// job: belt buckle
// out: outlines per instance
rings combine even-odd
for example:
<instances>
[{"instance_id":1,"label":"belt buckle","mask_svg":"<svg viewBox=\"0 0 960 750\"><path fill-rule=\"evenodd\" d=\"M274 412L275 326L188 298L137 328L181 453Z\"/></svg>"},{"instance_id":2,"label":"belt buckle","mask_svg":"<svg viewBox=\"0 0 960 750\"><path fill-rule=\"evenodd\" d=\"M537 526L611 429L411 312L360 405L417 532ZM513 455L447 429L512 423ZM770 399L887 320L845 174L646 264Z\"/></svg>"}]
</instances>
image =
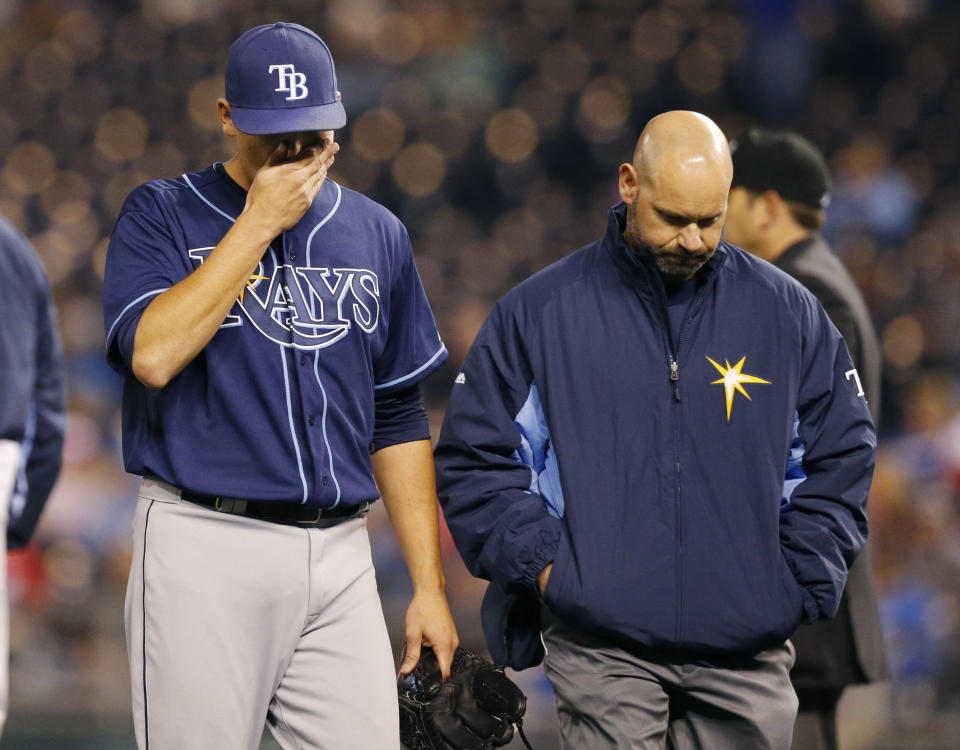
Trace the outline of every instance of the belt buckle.
<instances>
[{"instance_id":1,"label":"belt buckle","mask_svg":"<svg viewBox=\"0 0 960 750\"><path fill-rule=\"evenodd\" d=\"M313 524L319 522L323 514L323 508L318 508L316 517L311 519L299 520L296 522L299 524Z\"/></svg>"},{"instance_id":2,"label":"belt buckle","mask_svg":"<svg viewBox=\"0 0 960 750\"><path fill-rule=\"evenodd\" d=\"M214 502L214 510L230 514L245 515L248 501L225 497L217 496Z\"/></svg>"}]
</instances>

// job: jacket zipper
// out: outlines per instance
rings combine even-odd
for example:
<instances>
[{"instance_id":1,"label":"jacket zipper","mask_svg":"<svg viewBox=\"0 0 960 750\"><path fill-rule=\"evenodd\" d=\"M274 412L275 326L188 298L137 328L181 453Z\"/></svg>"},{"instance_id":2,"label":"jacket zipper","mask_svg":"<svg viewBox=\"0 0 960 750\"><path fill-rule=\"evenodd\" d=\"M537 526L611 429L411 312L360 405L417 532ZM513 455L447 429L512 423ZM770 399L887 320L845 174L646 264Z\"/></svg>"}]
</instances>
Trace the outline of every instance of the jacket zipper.
<instances>
[{"instance_id":1,"label":"jacket zipper","mask_svg":"<svg viewBox=\"0 0 960 750\"><path fill-rule=\"evenodd\" d=\"M685 332L692 318L702 304L705 293L705 285L702 286L687 312L681 325L676 347L673 344L667 305L666 288L658 272L653 271L660 296L661 323L663 327L663 340L668 357L669 379L673 387L674 402L678 407L681 400L679 388L679 356ZM682 525L681 500L680 429L680 413L677 407L674 418L675 512L675 521L677 545L677 569L675 583L677 595L677 609L675 631L675 640L679 642L682 632L683 610L682 588L683 584L683 551L684 539Z\"/></svg>"},{"instance_id":2,"label":"jacket zipper","mask_svg":"<svg viewBox=\"0 0 960 750\"><path fill-rule=\"evenodd\" d=\"M681 399L679 391L679 357L684 338L684 334L690 321L704 299L702 290L689 308L681 326L676 346L670 357L670 378L673 383L675 402L678 407L674 412L675 487L675 495L676 523L678 544L677 585L677 614L675 634L675 640L680 641L683 629L683 582L684 576L683 555L684 539L681 508L680 421L679 403ZM669 326L669 315L667 319Z\"/></svg>"}]
</instances>

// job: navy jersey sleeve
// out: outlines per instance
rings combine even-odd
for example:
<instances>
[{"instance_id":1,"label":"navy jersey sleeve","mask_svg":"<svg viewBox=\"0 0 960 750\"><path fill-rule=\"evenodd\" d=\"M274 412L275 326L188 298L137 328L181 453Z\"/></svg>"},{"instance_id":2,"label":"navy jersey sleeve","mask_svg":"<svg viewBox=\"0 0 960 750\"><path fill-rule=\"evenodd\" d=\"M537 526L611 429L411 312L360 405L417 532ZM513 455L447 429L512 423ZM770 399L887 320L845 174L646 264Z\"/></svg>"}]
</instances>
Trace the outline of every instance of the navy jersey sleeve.
<instances>
[{"instance_id":1,"label":"navy jersey sleeve","mask_svg":"<svg viewBox=\"0 0 960 750\"><path fill-rule=\"evenodd\" d=\"M439 496L445 518L466 565L472 574L495 582L501 590L536 594L536 577L547 564L553 561L561 537L561 521L550 513L545 498L533 489L532 469L519 458L523 438L516 420L531 391L532 379L514 318L499 305L494 309L471 348L452 391L436 451Z\"/></svg>"},{"instance_id":2,"label":"navy jersey sleeve","mask_svg":"<svg viewBox=\"0 0 960 750\"><path fill-rule=\"evenodd\" d=\"M820 304L810 295L806 300L801 383L798 401L798 435L801 443L803 480L799 483L781 512L780 534L783 553L790 568L805 593L808 621L830 617L836 613L845 584L848 569L865 542L867 533L866 505L876 454L876 435L857 374L845 343Z\"/></svg>"},{"instance_id":3,"label":"navy jersey sleeve","mask_svg":"<svg viewBox=\"0 0 960 750\"><path fill-rule=\"evenodd\" d=\"M375 394L375 421L373 435L370 445L371 454L388 446L430 438L429 421L423 404L419 384L399 390L380 391Z\"/></svg>"},{"instance_id":4,"label":"navy jersey sleeve","mask_svg":"<svg viewBox=\"0 0 960 750\"><path fill-rule=\"evenodd\" d=\"M379 392L409 387L424 379L447 359L447 351L438 333L432 311L415 265L407 231L401 227L398 262L391 283L387 321L388 329L385 347L374 364L375 390Z\"/></svg>"},{"instance_id":5,"label":"navy jersey sleeve","mask_svg":"<svg viewBox=\"0 0 960 750\"><path fill-rule=\"evenodd\" d=\"M0 330L0 438L20 444L21 461L9 503L10 513L7 535L7 546L12 549L24 546L28 542L60 470L64 428L64 410L62 354L49 286L41 263L26 239L5 222L0 219L0 273L17 281L0 302L0 318L5 322Z\"/></svg>"},{"instance_id":6,"label":"navy jersey sleeve","mask_svg":"<svg viewBox=\"0 0 960 750\"><path fill-rule=\"evenodd\" d=\"M36 353L35 376L28 423L24 442L25 466L12 498L7 536L8 549L24 547L29 541L60 472L65 423L63 355L56 324L56 317L46 280L44 276L41 294L37 301Z\"/></svg>"},{"instance_id":7,"label":"navy jersey sleeve","mask_svg":"<svg viewBox=\"0 0 960 750\"><path fill-rule=\"evenodd\" d=\"M108 248L104 280L104 318L108 361L114 369L120 371L131 366L134 335L141 315L154 298L184 278L186 274L176 261L177 255L173 239L154 198L145 188L141 187L129 196L113 231Z\"/></svg>"}]
</instances>

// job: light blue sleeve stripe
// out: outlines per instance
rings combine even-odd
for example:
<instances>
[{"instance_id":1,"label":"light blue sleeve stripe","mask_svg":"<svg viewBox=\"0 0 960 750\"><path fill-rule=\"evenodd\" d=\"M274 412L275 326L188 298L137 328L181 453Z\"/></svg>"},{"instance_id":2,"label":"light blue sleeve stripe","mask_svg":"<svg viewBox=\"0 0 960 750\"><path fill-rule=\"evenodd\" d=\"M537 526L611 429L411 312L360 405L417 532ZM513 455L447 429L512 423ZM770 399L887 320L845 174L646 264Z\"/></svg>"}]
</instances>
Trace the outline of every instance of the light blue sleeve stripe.
<instances>
[{"instance_id":1,"label":"light blue sleeve stripe","mask_svg":"<svg viewBox=\"0 0 960 750\"><path fill-rule=\"evenodd\" d=\"M806 450L805 445L799 435L799 415L795 413L793 425L793 434L782 491L781 504L781 510L789 509L792 495L800 484L807 478L803 468L803 459Z\"/></svg>"},{"instance_id":2,"label":"light blue sleeve stripe","mask_svg":"<svg viewBox=\"0 0 960 750\"><path fill-rule=\"evenodd\" d=\"M144 299L150 296L162 293L170 287L149 292L139 297L124 308L109 329L106 339L108 347L114 329L120 320L129 309ZM228 219L232 222L235 222L235 218L230 216L210 202L192 183L187 175L183 173L182 178L194 193L206 204L215 211Z\"/></svg>"},{"instance_id":3,"label":"light blue sleeve stripe","mask_svg":"<svg viewBox=\"0 0 960 750\"><path fill-rule=\"evenodd\" d=\"M515 417L514 422L521 436L521 443L514 455L514 459L528 467L531 471L530 491L541 495L545 500L548 513L556 518L562 518L566 510L560 481L558 464L536 384L532 384L527 399Z\"/></svg>"},{"instance_id":4,"label":"light blue sleeve stripe","mask_svg":"<svg viewBox=\"0 0 960 750\"><path fill-rule=\"evenodd\" d=\"M429 367L435 361L447 351L442 341L440 349L425 363L413 371L401 377L385 383L373 386L375 390L386 388L401 383L414 377Z\"/></svg>"},{"instance_id":5,"label":"light blue sleeve stripe","mask_svg":"<svg viewBox=\"0 0 960 750\"><path fill-rule=\"evenodd\" d=\"M111 326L106 337L106 345L109 349L109 343L114 330L118 323L129 310L137 304L146 298L160 294L168 290L169 287L161 289L155 290L145 293L128 304L119 314Z\"/></svg>"}]
</instances>

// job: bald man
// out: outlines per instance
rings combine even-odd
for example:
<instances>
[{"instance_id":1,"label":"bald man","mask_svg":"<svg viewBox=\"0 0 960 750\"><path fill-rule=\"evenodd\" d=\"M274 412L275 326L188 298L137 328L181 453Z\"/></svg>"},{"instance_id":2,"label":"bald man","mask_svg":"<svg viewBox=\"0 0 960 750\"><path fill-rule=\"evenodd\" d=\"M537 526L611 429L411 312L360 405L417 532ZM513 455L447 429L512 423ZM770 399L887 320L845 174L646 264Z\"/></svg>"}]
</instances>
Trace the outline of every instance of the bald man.
<instances>
[{"instance_id":1,"label":"bald man","mask_svg":"<svg viewBox=\"0 0 960 750\"><path fill-rule=\"evenodd\" d=\"M606 235L524 281L496 304L456 377L436 453L439 493L449 528L471 573L490 580L481 612L493 660L520 670L543 662L555 693L562 747L573 749L789 749L797 702L788 674L795 656L787 639L798 624L831 616L837 609L848 567L866 539L865 504L875 456L875 434L853 364L841 338L812 294L772 266L720 241L733 169L726 139L712 120L694 112L669 112L651 120L641 134L632 162L619 166L620 203L610 211Z\"/></svg>"}]
</instances>

